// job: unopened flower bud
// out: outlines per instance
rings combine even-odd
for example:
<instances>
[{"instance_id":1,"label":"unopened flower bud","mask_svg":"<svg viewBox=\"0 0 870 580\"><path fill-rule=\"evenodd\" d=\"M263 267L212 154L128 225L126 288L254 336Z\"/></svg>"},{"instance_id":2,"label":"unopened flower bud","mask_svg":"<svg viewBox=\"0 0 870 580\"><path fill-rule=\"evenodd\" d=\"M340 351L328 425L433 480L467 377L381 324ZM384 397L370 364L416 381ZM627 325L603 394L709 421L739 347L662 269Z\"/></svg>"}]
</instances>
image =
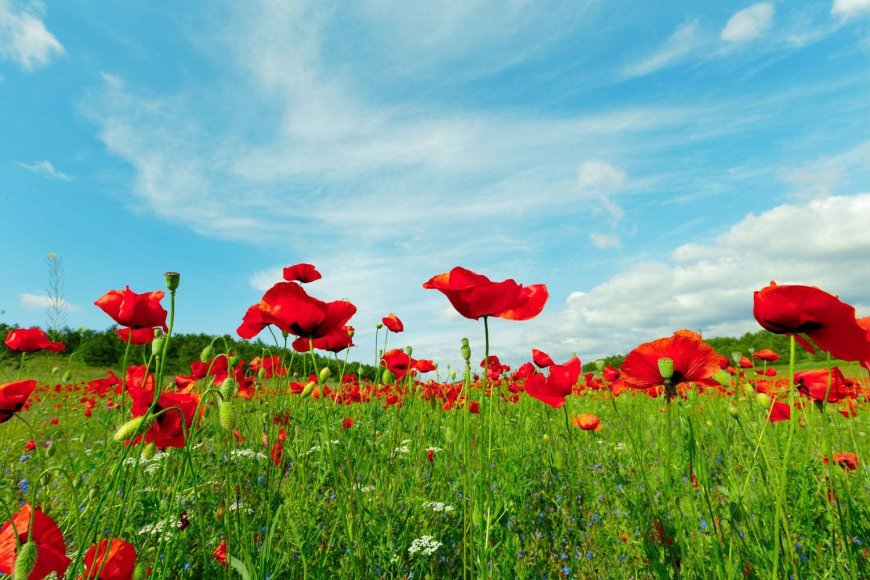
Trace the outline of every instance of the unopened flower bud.
<instances>
[{"instance_id":1,"label":"unopened flower bud","mask_svg":"<svg viewBox=\"0 0 870 580\"><path fill-rule=\"evenodd\" d=\"M137 563L133 571L132 580L145 580L148 576L148 566L143 563Z\"/></svg>"},{"instance_id":2,"label":"unopened flower bud","mask_svg":"<svg viewBox=\"0 0 870 580\"><path fill-rule=\"evenodd\" d=\"M314 381L309 381L305 386L303 390L300 395L303 398L310 396L316 384Z\"/></svg>"},{"instance_id":3,"label":"unopened flower bud","mask_svg":"<svg viewBox=\"0 0 870 580\"><path fill-rule=\"evenodd\" d=\"M151 443L146 444L142 452L142 457L146 460L150 460L154 458L158 451L156 446L153 442L149 442Z\"/></svg>"},{"instance_id":4,"label":"unopened flower bud","mask_svg":"<svg viewBox=\"0 0 870 580\"><path fill-rule=\"evenodd\" d=\"M70 382L72 378L72 373L68 370L66 371L65 371L61 378L62 382L66 383Z\"/></svg>"},{"instance_id":5,"label":"unopened flower bud","mask_svg":"<svg viewBox=\"0 0 870 580\"><path fill-rule=\"evenodd\" d=\"M382 328L383 328L383 323L379 322L377 323L376 324L376 329L379 330Z\"/></svg>"},{"instance_id":6,"label":"unopened flower bud","mask_svg":"<svg viewBox=\"0 0 870 580\"><path fill-rule=\"evenodd\" d=\"M754 388L751 384L747 383L744 386L744 392L748 397L754 396L756 392Z\"/></svg>"},{"instance_id":7,"label":"unopened flower bud","mask_svg":"<svg viewBox=\"0 0 870 580\"><path fill-rule=\"evenodd\" d=\"M658 359L658 368L661 375L664 380L669 380L673 377L674 371L674 361L669 358L663 357Z\"/></svg>"},{"instance_id":8,"label":"unopened flower bud","mask_svg":"<svg viewBox=\"0 0 870 580\"><path fill-rule=\"evenodd\" d=\"M758 404L762 407L766 409L770 407L771 403L771 399L767 394L761 393L757 393L755 397Z\"/></svg>"},{"instance_id":9,"label":"unopened flower bud","mask_svg":"<svg viewBox=\"0 0 870 580\"><path fill-rule=\"evenodd\" d=\"M237 391L237 383L232 377L227 377L221 385L220 390L221 395L223 401L228 401L236 395Z\"/></svg>"},{"instance_id":10,"label":"unopened flower bud","mask_svg":"<svg viewBox=\"0 0 870 580\"><path fill-rule=\"evenodd\" d=\"M411 346L407 346L405 350L406 354L410 355L408 356L412 355L413 350Z\"/></svg>"},{"instance_id":11,"label":"unopened flower bud","mask_svg":"<svg viewBox=\"0 0 870 580\"><path fill-rule=\"evenodd\" d=\"M27 580L34 568L38 557L38 550L36 542L32 541L28 541L21 547L15 557L14 576L14 580Z\"/></svg>"},{"instance_id":12,"label":"unopened flower bud","mask_svg":"<svg viewBox=\"0 0 870 580\"><path fill-rule=\"evenodd\" d=\"M603 370L605 366L605 362L602 360L598 360L594 363L596 368L599 372L603 371Z\"/></svg>"},{"instance_id":13,"label":"unopened flower bud","mask_svg":"<svg viewBox=\"0 0 870 580\"><path fill-rule=\"evenodd\" d=\"M156 335L154 339L152 340L151 345L152 354L156 356L162 356L165 342L165 336L161 333L160 335Z\"/></svg>"},{"instance_id":14,"label":"unopened flower bud","mask_svg":"<svg viewBox=\"0 0 870 580\"><path fill-rule=\"evenodd\" d=\"M394 379L394 375L393 374L389 369L385 369L382 374L382 383L386 385L392 383Z\"/></svg>"},{"instance_id":15,"label":"unopened flower bud","mask_svg":"<svg viewBox=\"0 0 870 580\"><path fill-rule=\"evenodd\" d=\"M329 367L325 367L320 370L319 375L319 381L321 384L326 382L329 378L331 375L331 371Z\"/></svg>"},{"instance_id":16,"label":"unopened flower bud","mask_svg":"<svg viewBox=\"0 0 870 580\"><path fill-rule=\"evenodd\" d=\"M240 359L238 355L232 355L228 357L228 366L233 367L234 367L238 364Z\"/></svg>"},{"instance_id":17,"label":"unopened flower bud","mask_svg":"<svg viewBox=\"0 0 870 580\"><path fill-rule=\"evenodd\" d=\"M732 360L733 360L735 364L739 365L742 359L742 353L739 351L733 351L731 354Z\"/></svg>"},{"instance_id":18,"label":"unopened flower bud","mask_svg":"<svg viewBox=\"0 0 870 580\"><path fill-rule=\"evenodd\" d=\"M214 354L214 349L213 345L209 344L201 351L200 357L200 361L204 363L209 362L213 358Z\"/></svg>"},{"instance_id":19,"label":"unopened flower bud","mask_svg":"<svg viewBox=\"0 0 870 580\"><path fill-rule=\"evenodd\" d=\"M153 415L148 415L147 422L144 415L132 419L123 424L115 433L113 436L114 441L121 442L131 439L137 435L141 430L145 430L150 427L154 419Z\"/></svg>"},{"instance_id":20,"label":"unopened flower bud","mask_svg":"<svg viewBox=\"0 0 870 580\"><path fill-rule=\"evenodd\" d=\"M48 443L47 441L44 449L44 453L46 457L50 458L54 455L56 451L56 447L53 443L49 441Z\"/></svg>"},{"instance_id":21,"label":"unopened flower bud","mask_svg":"<svg viewBox=\"0 0 870 580\"><path fill-rule=\"evenodd\" d=\"M166 272L164 275L165 283L167 288L170 292L174 292L178 288L180 281L180 274L176 272Z\"/></svg>"},{"instance_id":22,"label":"unopened flower bud","mask_svg":"<svg viewBox=\"0 0 870 580\"><path fill-rule=\"evenodd\" d=\"M60 372L60 368L56 366L51 369L51 374L55 375L59 373Z\"/></svg>"},{"instance_id":23,"label":"unopened flower bud","mask_svg":"<svg viewBox=\"0 0 870 580\"><path fill-rule=\"evenodd\" d=\"M262 367L258 369L257 374L257 378L261 380L265 379L266 373L266 369Z\"/></svg>"},{"instance_id":24,"label":"unopened flower bud","mask_svg":"<svg viewBox=\"0 0 870 580\"><path fill-rule=\"evenodd\" d=\"M727 408L727 411L730 416L736 419L740 418L739 417L739 411L737 406L733 404L729 404Z\"/></svg>"},{"instance_id":25,"label":"unopened flower bud","mask_svg":"<svg viewBox=\"0 0 870 580\"><path fill-rule=\"evenodd\" d=\"M353 338L355 333L355 330L352 328L351 327L348 331L348 336L351 338Z\"/></svg>"},{"instance_id":26,"label":"unopened flower bud","mask_svg":"<svg viewBox=\"0 0 870 580\"><path fill-rule=\"evenodd\" d=\"M219 423L221 427L228 431L232 430L235 424L235 409L231 402L227 401L222 401L219 405Z\"/></svg>"}]
</instances>

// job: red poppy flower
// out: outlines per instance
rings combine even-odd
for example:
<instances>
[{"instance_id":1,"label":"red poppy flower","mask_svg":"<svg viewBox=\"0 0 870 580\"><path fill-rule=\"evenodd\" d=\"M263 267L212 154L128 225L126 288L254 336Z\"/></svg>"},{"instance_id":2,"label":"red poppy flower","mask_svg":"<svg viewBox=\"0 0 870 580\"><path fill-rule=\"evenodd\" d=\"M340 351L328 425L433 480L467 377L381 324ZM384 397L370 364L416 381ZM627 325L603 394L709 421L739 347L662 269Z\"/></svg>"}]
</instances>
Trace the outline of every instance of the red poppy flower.
<instances>
[{"instance_id":1,"label":"red poppy flower","mask_svg":"<svg viewBox=\"0 0 870 580\"><path fill-rule=\"evenodd\" d=\"M577 427L583 430L599 431L601 424L600 418L597 415L591 414L582 414L572 418L572 423Z\"/></svg>"},{"instance_id":2,"label":"red poppy flower","mask_svg":"<svg viewBox=\"0 0 870 580\"><path fill-rule=\"evenodd\" d=\"M762 349L752 354L753 358L772 363L777 361L780 357L780 355L773 351L769 349Z\"/></svg>"},{"instance_id":3,"label":"red poppy flower","mask_svg":"<svg viewBox=\"0 0 870 580\"><path fill-rule=\"evenodd\" d=\"M298 284L291 282L279 282L267 291L260 302L248 309L237 332L242 338L251 339L269 324L273 324L283 331L305 338L321 338L343 327L356 312L356 307L348 301L342 300L330 302L324 302L310 296Z\"/></svg>"},{"instance_id":4,"label":"red poppy flower","mask_svg":"<svg viewBox=\"0 0 870 580\"><path fill-rule=\"evenodd\" d=\"M125 286L125 291L111 290L95 301L95 305L101 309L120 325L135 329L161 327L165 332L169 329L166 325L167 311L159 304L165 294L162 290L142 294L138 294L130 290L129 286Z\"/></svg>"},{"instance_id":5,"label":"red poppy flower","mask_svg":"<svg viewBox=\"0 0 870 580\"><path fill-rule=\"evenodd\" d=\"M512 377L517 380L526 379L536 373L535 368L532 362L526 362L521 365L515 372Z\"/></svg>"},{"instance_id":6,"label":"red poppy flower","mask_svg":"<svg viewBox=\"0 0 870 580\"><path fill-rule=\"evenodd\" d=\"M219 545L213 554L215 558L219 563L225 567L227 567L227 544L225 539L222 539Z\"/></svg>"},{"instance_id":7,"label":"red poppy flower","mask_svg":"<svg viewBox=\"0 0 870 580\"><path fill-rule=\"evenodd\" d=\"M62 532L53 519L38 509L34 509L28 504L24 504L20 511L14 515L11 521L7 521L0 533L0 571L9 575L13 574L16 555L16 535L21 545L27 543L32 514L33 520L31 539L37 546L37 556L35 564L29 576L29 580L36 580L46 577L52 572L56 572L59 577L63 576L71 561L66 555L66 548Z\"/></svg>"},{"instance_id":8,"label":"red poppy flower","mask_svg":"<svg viewBox=\"0 0 870 580\"><path fill-rule=\"evenodd\" d=\"M404 329L402 321L392 312L382 319L382 323L387 327L389 331L396 333L401 333Z\"/></svg>"},{"instance_id":9,"label":"red poppy flower","mask_svg":"<svg viewBox=\"0 0 870 580\"><path fill-rule=\"evenodd\" d=\"M168 447L180 448L185 446L185 436L194 425L195 416L199 401L199 395L191 393L179 393L165 392L160 395L154 413L159 413L165 409L167 410L158 416L145 433L144 438L146 442L154 442L158 449L164 449ZM133 400L132 413L133 417L143 416L151 406L155 392L135 387L130 389L130 393ZM141 435L133 443L137 443L142 439Z\"/></svg>"},{"instance_id":10,"label":"red poppy flower","mask_svg":"<svg viewBox=\"0 0 870 580\"><path fill-rule=\"evenodd\" d=\"M142 345L149 344L155 339L154 329L150 327L135 329L125 327L114 330L121 341L125 343L129 342L134 345ZM129 339L132 332L132 340Z\"/></svg>"},{"instance_id":11,"label":"red poppy flower","mask_svg":"<svg viewBox=\"0 0 870 580\"><path fill-rule=\"evenodd\" d=\"M857 469L859 464L858 454L854 453L848 453L834 452L834 459L837 464L846 471L853 471Z\"/></svg>"},{"instance_id":12,"label":"red poppy flower","mask_svg":"<svg viewBox=\"0 0 870 580\"><path fill-rule=\"evenodd\" d=\"M551 357L546 353L540 350L532 348L533 362L539 368L545 368L549 367L554 364L555 364Z\"/></svg>"},{"instance_id":13,"label":"red poppy flower","mask_svg":"<svg viewBox=\"0 0 870 580\"><path fill-rule=\"evenodd\" d=\"M564 403L567 396L571 394L574 386L577 382L580 375L582 366L580 359L575 356L562 365L554 364L549 367L549 374L546 378L541 374L534 374L526 380L525 389L527 394L554 408L560 408Z\"/></svg>"},{"instance_id":14,"label":"red poppy flower","mask_svg":"<svg viewBox=\"0 0 870 580\"><path fill-rule=\"evenodd\" d=\"M0 423L3 423L11 419L14 414L22 409L30 395L38 383L34 380L23 380L0 385Z\"/></svg>"},{"instance_id":15,"label":"red poppy flower","mask_svg":"<svg viewBox=\"0 0 870 580\"><path fill-rule=\"evenodd\" d=\"M53 352L58 352L64 349L65 345L61 342L51 342L45 332L36 327L25 329L16 329L9 331L4 342L6 346L14 352L19 353L27 353L42 350L47 350Z\"/></svg>"},{"instance_id":16,"label":"red poppy flower","mask_svg":"<svg viewBox=\"0 0 870 580\"><path fill-rule=\"evenodd\" d=\"M319 350L323 350L334 353L340 352L352 346L355 346L352 340L352 334L355 329L351 326L343 326L323 337L313 339L313 347ZM300 337L292 342L292 347L298 352L308 352L311 346L308 338Z\"/></svg>"},{"instance_id":17,"label":"red poppy flower","mask_svg":"<svg viewBox=\"0 0 870 580\"><path fill-rule=\"evenodd\" d=\"M135 567L136 559L136 551L132 544L118 538L114 538L110 540L104 538L88 550L84 557L84 580L131 580Z\"/></svg>"},{"instance_id":18,"label":"red poppy flower","mask_svg":"<svg viewBox=\"0 0 870 580\"><path fill-rule=\"evenodd\" d=\"M414 369L421 373L425 373L435 371L436 367L433 361L428 359L419 359L414 361Z\"/></svg>"},{"instance_id":19,"label":"red poppy flower","mask_svg":"<svg viewBox=\"0 0 870 580\"><path fill-rule=\"evenodd\" d=\"M816 401L825 401L834 403L843 399L856 396L856 389L855 384L845 378L841 370L837 367L833 367L830 372L824 369L805 371L794 374L794 379L798 389L802 394ZM825 393L829 393L826 400Z\"/></svg>"},{"instance_id":20,"label":"red poppy flower","mask_svg":"<svg viewBox=\"0 0 870 580\"><path fill-rule=\"evenodd\" d=\"M751 368L754 366L752 362L749 358L745 356L741 356L741 359L739 365L742 368Z\"/></svg>"},{"instance_id":21,"label":"red poppy flower","mask_svg":"<svg viewBox=\"0 0 870 580\"><path fill-rule=\"evenodd\" d=\"M353 418L347 417L345 418L344 418L341 424L341 428L344 430L350 429L353 425L355 422Z\"/></svg>"},{"instance_id":22,"label":"red poppy flower","mask_svg":"<svg viewBox=\"0 0 870 580\"><path fill-rule=\"evenodd\" d=\"M628 354L621 367L622 379L627 386L639 389L649 389L661 386L665 381L660 371L658 362L662 357L673 360L673 375L670 382L675 388L681 384L692 382L714 387L719 384L713 377L720 369L719 364L720 355L700 339L700 335L690 331L677 331L672 337L658 339L641 345Z\"/></svg>"},{"instance_id":23,"label":"red poppy flower","mask_svg":"<svg viewBox=\"0 0 870 580\"><path fill-rule=\"evenodd\" d=\"M322 278L321 274L314 265L306 263L300 263L295 265L290 266L283 268L283 276L284 280L292 282L309 283Z\"/></svg>"},{"instance_id":24,"label":"red poppy flower","mask_svg":"<svg viewBox=\"0 0 870 580\"><path fill-rule=\"evenodd\" d=\"M791 416L791 407L786 403L774 401L771 406L768 415L768 422L776 422L789 420Z\"/></svg>"},{"instance_id":25,"label":"red poppy flower","mask_svg":"<svg viewBox=\"0 0 870 580\"><path fill-rule=\"evenodd\" d=\"M383 354L381 361L381 365L387 368L394 376L397 381L401 381L414 366L415 360L402 349L392 349Z\"/></svg>"},{"instance_id":26,"label":"red poppy flower","mask_svg":"<svg viewBox=\"0 0 870 580\"><path fill-rule=\"evenodd\" d=\"M460 267L456 267L449 272L437 275L422 285L425 289L437 289L445 295L457 311L466 318L475 319L487 316L491 316L513 320L527 320L535 317L541 312L548 298L548 292L546 286L542 284L523 286L511 279L501 282L494 282L485 276Z\"/></svg>"},{"instance_id":27,"label":"red poppy flower","mask_svg":"<svg viewBox=\"0 0 870 580\"><path fill-rule=\"evenodd\" d=\"M835 296L814 287L795 285L785 285L779 286L772 282L769 286L754 293L754 316L761 326L772 332L780 334L791 334L804 333L821 349L842 360L866 362L870 360L870 341L867 336L867 332L856 319L855 310L852 306L842 302Z\"/></svg>"}]
</instances>

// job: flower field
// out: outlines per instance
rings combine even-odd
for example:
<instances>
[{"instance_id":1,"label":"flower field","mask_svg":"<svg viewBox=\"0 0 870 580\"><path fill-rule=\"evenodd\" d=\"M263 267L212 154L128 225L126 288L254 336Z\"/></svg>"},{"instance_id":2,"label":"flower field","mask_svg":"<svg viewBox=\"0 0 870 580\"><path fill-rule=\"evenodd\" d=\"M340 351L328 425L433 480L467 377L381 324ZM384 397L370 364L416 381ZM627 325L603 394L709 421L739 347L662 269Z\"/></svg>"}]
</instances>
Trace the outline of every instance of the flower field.
<instances>
[{"instance_id":1,"label":"flower field","mask_svg":"<svg viewBox=\"0 0 870 580\"><path fill-rule=\"evenodd\" d=\"M431 278L422 288L440 292L468 322L467 338L455 337L466 368L447 373L406 345L378 352L376 377L361 376L355 363L342 364L343 375L322 367L314 351L347 355L357 332L376 332L381 344L401 345L402 320L391 312L376 329L352 329L355 306L348 301L323 302L313 296L320 273L309 263L286 267L283 279L240 316L239 337L260 337L274 345L246 362L217 338L190 365L190 374L167 373L165 355L171 342L180 275L168 272L165 291L111 290L94 301L118 326L127 354L121 368L97 369L75 362L75 355L37 328L9 331L0 377L0 439L3 467L0 572L19 578L263 578L649 578L867 578L870 574L870 471L868 467L870 319L858 319L853 307L817 287L772 285L755 292L754 315L762 328L790 337L790 352L718 353L695 332L674 328L674 334L636 346L618 368L601 363L585 374L579 357L554 362L544 344L529 345L528 362L511 369L498 358L498 326L535 318L548 303L547 286L495 280L459 267ZM828 352L830 362L796 372L793 361L799 348Z\"/></svg>"}]
</instances>

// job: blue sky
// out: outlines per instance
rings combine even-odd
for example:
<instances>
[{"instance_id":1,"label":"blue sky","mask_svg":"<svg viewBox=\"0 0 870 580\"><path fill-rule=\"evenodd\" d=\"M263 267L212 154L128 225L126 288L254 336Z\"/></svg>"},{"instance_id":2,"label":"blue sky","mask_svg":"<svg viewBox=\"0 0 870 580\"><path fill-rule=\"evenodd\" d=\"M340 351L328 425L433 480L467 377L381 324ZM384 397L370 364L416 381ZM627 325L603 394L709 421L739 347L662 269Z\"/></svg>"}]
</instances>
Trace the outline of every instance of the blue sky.
<instances>
[{"instance_id":1,"label":"blue sky","mask_svg":"<svg viewBox=\"0 0 870 580\"><path fill-rule=\"evenodd\" d=\"M540 318L527 322L493 321L493 350L516 365L536 346L564 361L574 351L587 361L687 327L713 337L758 329L751 317L752 292L770 281L819 285L869 314L870 185L870 0L762 2L425 2L276 2L104 3L0 0L0 189L6 242L0 250L5 282L0 287L0 320L26 325L45 324L46 254L54 251L63 259L70 325L103 328L111 322L91 303L105 291L128 284L137 292L161 288L164 270L182 272L177 328L180 332L234 332L246 308L293 262L314 262L325 277L307 289L321 299L348 298L358 306L355 324L361 359L370 359L374 322L394 310L407 329L392 345L413 344L417 355L455 363L462 335L480 345L483 325L458 317L441 294L420 287L430 277L460 264L492 278L548 284L551 299Z\"/></svg>"}]
</instances>

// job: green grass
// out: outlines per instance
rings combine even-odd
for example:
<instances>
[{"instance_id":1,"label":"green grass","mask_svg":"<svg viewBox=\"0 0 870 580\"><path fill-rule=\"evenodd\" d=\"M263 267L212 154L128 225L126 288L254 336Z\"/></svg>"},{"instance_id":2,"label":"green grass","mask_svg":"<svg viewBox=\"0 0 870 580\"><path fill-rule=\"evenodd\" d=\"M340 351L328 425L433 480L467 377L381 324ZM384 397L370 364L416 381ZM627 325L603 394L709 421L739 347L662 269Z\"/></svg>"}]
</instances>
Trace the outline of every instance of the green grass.
<instances>
[{"instance_id":1,"label":"green grass","mask_svg":"<svg viewBox=\"0 0 870 580\"><path fill-rule=\"evenodd\" d=\"M260 397L232 402L243 443L219 425L215 394L205 398L203 423L189 434L186 449L170 449L145 460L142 446L125 447L111 438L130 410L108 410L103 399L85 418L81 381L105 376L105 371L71 363L72 386L55 391L67 360L42 354L27 364L26 376L48 386L33 395L32 408L20 414L34 430L15 418L0 427L4 473L1 497L11 511L25 500L44 509L62 528L72 558L102 537L119 537L135 544L139 561L153 568L152 578L238 577L242 568L251 578L344 577L608 577L770 577L774 572L802 577L869 577L867 545L870 540L870 475L864 463L851 473L819 459L834 452L855 452L863 461L870 457L868 405L861 402L858 417L846 420L831 406L822 413L812 403L794 411L800 421L789 446L789 422L769 424L754 399L737 399L738 420L726 411L732 400L720 395L694 393L668 407L663 400L627 392L613 401L607 391L568 397L567 414L596 413L604 428L594 433L567 427L564 413L523 395L516 405L473 389L472 398L482 402L479 416L460 408L441 411L442 402L406 395L403 405L384 408L384 399L349 406L286 394L286 383L279 379L262 380ZM277 467L268 457L281 429L272 418L289 410L283 454ZM225 569L211 556L223 536L236 567ZM425 535L440 544L430 555L408 550ZM15 380L18 370L8 363L1 369L3 381ZM23 452L25 441L36 438L38 452ZM180 512L186 512L191 526L178 530ZM42 451L45 440L54 442L51 457ZM346 417L355 419L351 429L340 428ZM438 448L431 463L426 456L429 448Z\"/></svg>"}]
</instances>

